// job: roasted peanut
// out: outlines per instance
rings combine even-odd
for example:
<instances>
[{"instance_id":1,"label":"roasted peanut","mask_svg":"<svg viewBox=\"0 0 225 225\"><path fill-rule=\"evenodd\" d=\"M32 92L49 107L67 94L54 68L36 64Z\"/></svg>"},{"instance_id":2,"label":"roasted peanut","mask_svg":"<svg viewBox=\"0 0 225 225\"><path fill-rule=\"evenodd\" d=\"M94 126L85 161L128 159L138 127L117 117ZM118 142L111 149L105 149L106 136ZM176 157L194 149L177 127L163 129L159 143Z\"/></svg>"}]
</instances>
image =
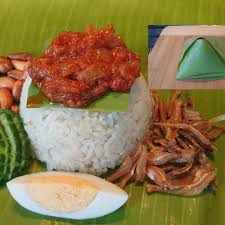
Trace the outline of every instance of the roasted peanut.
<instances>
[{"instance_id":1,"label":"roasted peanut","mask_svg":"<svg viewBox=\"0 0 225 225\"><path fill-rule=\"evenodd\" d=\"M14 96L15 101L19 102L20 100L20 98L23 86L23 82L22 80L18 80L14 83L12 91L13 98Z\"/></svg>"},{"instance_id":2,"label":"roasted peanut","mask_svg":"<svg viewBox=\"0 0 225 225\"><path fill-rule=\"evenodd\" d=\"M6 88L0 88L0 105L1 109L10 109L12 107L13 103L13 98L12 94L10 90Z\"/></svg>"},{"instance_id":3,"label":"roasted peanut","mask_svg":"<svg viewBox=\"0 0 225 225\"><path fill-rule=\"evenodd\" d=\"M13 68L11 63L10 60L5 57L0 57L0 73L6 73Z\"/></svg>"},{"instance_id":4,"label":"roasted peanut","mask_svg":"<svg viewBox=\"0 0 225 225\"><path fill-rule=\"evenodd\" d=\"M11 90L12 90L13 86L15 82L15 79L14 79L10 77L0 77L0 88L7 88Z\"/></svg>"},{"instance_id":5,"label":"roasted peanut","mask_svg":"<svg viewBox=\"0 0 225 225\"><path fill-rule=\"evenodd\" d=\"M17 80L24 80L26 78L27 74L26 75L25 71L15 70L11 70L7 73L8 77L11 77Z\"/></svg>"},{"instance_id":6,"label":"roasted peanut","mask_svg":"<svg viewBox=\"0 0 225 225\"><path fill-rule=\"evenodd\" d=\"M11 60L12 65L13 65L16 70L25 71L27 67L28 62L19 60Z\"/></svg>"},{"instance_id":7,"label":"roasted peanut","mask_svg":"<svg viewBox=\"0 0 225 225\"><path fill-rule=\"evenodd\" d=\"M10 110L16 113L19 114L19 106L14 104L15 105L12 105L10 109L12 109Z\"/></svg>"},{"instance_id":8,"label":"roasted peanut","mask_svg":"<svg viewBox=\"0 0 225 225\"><path fill-rule=\"evenodd\" d=\"M25 52L20 52L18 53L13 53L8 55L7 57L12 60L18 60L27 61L31 59L32 59L32 54Z\"/></svg>"}]
</instances>

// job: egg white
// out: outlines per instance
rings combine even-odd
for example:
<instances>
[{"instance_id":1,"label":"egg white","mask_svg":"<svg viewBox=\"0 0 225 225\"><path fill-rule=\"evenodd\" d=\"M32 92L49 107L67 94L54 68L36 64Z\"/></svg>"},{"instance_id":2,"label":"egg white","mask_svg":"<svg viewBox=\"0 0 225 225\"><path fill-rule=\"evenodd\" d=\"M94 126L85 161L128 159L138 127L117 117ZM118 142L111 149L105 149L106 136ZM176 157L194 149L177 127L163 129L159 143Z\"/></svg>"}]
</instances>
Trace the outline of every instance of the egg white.
<instances>
[{"instance_id":1,"label":"egg white","mask_svg":"<svg viewBox=\"0 0 225 225\"><path fill-rule=\"evenodd\" d=\"M23 207L29 210L39 214L56 217L74 219L87 219L100 217L108 214L113 212L119 208L127 201L128 197L127 193L115 185L105 180L95 176L89 174L79 173L57 172L53 171L51 172L44 172L27 175L13 179L7 183L7 187L10 193L15 200ZM91 184L95 185L98 190L95 198L88 206L77 211L67 212L62 212L52 211L42 207L42 206L31 199L27 190L27 186L25 182L24 183L24 178L29 177L54 176L58 176L69 176L86 181Z\"/></svg>"}]
</instances>

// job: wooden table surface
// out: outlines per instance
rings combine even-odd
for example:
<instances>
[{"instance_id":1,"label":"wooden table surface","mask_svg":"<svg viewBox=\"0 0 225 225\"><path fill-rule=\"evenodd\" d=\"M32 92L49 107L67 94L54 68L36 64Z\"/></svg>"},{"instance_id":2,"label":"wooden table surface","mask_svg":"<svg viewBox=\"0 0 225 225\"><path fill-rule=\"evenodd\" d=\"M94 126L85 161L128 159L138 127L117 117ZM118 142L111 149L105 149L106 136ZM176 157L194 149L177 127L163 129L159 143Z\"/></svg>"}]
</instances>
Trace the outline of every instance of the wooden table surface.
<instances>
[{"instance_id":1,"label":"wooden table surface","mask_svg":"<svg viewBox=\"0 0 225 225\"><path fill-rule=\"evenodd\" d=\"M176 75L179 61L181 54L183 50L184 41L188 38L195 36L209 36L211 30L207 29L197 29L198 26L194 29L190 27L185 27L179 27L169 27L164 30L161 34L155 45L149 54L148 59L148 70L149 88L154 89L225 89L225 79L208 79L180 80L176 80ZM219 28L217 33L214 25L209 28L213 28L212 36L225 36L225 26ZM180 28L179 32L176 31Z\"/></svg>"}]
</instances>

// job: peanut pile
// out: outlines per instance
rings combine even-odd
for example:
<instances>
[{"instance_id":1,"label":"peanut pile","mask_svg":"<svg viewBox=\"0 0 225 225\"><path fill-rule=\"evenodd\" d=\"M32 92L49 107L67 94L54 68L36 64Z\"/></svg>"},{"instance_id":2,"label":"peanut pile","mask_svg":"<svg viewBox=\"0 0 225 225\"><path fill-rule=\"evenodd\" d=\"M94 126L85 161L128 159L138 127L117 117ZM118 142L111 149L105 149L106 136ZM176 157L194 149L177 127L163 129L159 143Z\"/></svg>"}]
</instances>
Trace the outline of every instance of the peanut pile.
<instances>
[{"instance_id":1,"label":"peanut pile","mask_svg":"<svg viewBox=\"0 0 225 225\"><path fill-rule=\"evenodd\" d=\"M2 56L0 56L0 75L1 73L0 80L0 108L3 109L8 109L13 111L17 113L19 113L19 107L20 97L24 81L26 79L27 75L26 69L28 64L28 62L32 57L33 56L29 53L23 52L20 53L16 53L10 54L6 57Z\"/></svg>"}]
</instances>

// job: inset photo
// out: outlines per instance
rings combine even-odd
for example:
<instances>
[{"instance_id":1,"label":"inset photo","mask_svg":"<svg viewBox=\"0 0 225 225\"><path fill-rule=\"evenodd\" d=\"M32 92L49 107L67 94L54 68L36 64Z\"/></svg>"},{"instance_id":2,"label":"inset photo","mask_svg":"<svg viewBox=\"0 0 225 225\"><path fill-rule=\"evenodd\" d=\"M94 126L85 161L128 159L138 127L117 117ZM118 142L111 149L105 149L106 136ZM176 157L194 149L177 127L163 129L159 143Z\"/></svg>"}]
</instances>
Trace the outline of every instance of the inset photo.
<instances>
[{"instance_id":1,"label":"inset photo","mask_svg":"<svg viewBox=\"0 0 225 225\"><path fill-rule=\"evenodd\" d=\"M148 59L148 72L149 88L154 89L225 89L225 26L219 25L215 25L207 26L209 25L193 26L179 25L175 26L159 25L149 25L148 30L148 46L149 50Z\"/></svg>"}]
</instances>

